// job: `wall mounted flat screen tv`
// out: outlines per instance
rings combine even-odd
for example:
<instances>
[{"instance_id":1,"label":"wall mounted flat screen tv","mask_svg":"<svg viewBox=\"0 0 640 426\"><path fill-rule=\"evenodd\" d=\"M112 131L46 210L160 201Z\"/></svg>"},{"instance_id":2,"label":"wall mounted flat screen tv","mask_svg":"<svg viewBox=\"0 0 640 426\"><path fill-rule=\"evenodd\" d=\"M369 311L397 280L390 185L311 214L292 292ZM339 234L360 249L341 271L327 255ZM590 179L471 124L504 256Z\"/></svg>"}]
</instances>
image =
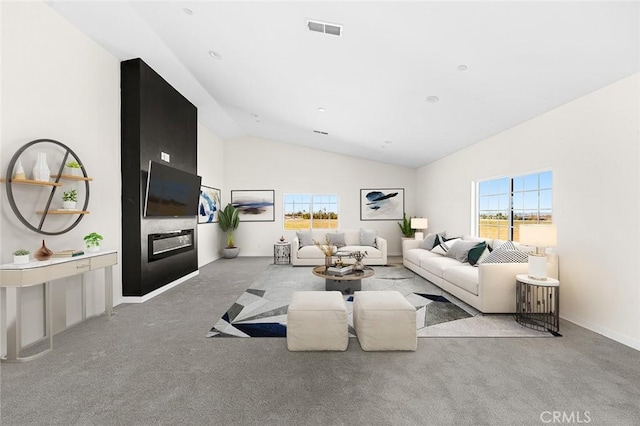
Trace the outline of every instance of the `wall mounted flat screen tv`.
<instances>
[{"instance_id":1,"label":"wall mounted flat screen tv","mask_svg":"<svg viewBox=\"0 0 640 426\"><path fill-rule=\"evenodd\" d=\"M144 217L180 217L195 216L197 213L201 181L201 177L154 161L150 161L145 202Z\"/></svg>"}]
</instances>

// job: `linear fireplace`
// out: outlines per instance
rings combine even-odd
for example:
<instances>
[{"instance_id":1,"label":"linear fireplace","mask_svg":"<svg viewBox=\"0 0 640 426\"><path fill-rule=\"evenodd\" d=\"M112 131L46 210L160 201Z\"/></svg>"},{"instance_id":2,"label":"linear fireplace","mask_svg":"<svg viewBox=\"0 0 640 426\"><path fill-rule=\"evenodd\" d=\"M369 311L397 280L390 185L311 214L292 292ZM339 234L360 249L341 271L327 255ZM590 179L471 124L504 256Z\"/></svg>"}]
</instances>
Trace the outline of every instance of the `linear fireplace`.
<instances>
[{"instance_id":1,"label":"linear fireplace","mask_svg":"<svg viewBox=\"0 0 640 426\"><path fill-rule=\"evenodd\" d=\"M151 262L168 257L194 249L194 229L187 229L183 230L179 230L162 233L148 234L148 261Z\"/></svg>"}]
</instances>

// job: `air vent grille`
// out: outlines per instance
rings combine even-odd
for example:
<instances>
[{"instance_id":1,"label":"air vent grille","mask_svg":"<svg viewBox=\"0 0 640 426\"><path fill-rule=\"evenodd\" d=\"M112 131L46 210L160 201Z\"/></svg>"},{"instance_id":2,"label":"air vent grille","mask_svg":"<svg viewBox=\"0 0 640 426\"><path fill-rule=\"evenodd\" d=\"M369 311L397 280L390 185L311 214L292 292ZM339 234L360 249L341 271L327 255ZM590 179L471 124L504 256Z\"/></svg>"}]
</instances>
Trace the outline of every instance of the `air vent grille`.
<instances>
[{"instance_id":1,"label":"air vent grille","mask_svg":"<svg viewBox=\"0 0 640 426\"><path fill-rule=\"evenodd\" d=\"M341 36L342 32L342 26L337 24L333 24L319 21L307 20L307 26L310 31L333 35L337 36Z\"/></svg>"},{"instance_id":2,"label":"air vent grille","mask_svg":"<svg viewBox=\"0 0 640 426\"><path fill-rule=\"evenodd\" d=\"M317 130L313 130L313 132L319 134L324 135L328 135L328 132L321 131Z\"/></svg>"}]
</instances>

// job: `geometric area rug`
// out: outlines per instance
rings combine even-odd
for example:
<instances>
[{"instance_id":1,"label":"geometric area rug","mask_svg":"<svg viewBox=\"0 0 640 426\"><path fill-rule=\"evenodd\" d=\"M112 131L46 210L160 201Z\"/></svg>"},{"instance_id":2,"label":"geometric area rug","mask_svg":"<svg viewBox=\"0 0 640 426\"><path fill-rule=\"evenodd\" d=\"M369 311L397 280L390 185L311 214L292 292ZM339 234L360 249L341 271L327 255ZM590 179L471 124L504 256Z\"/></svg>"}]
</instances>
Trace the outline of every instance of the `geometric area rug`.
<instances>
[{"instance_id":1,"label":"geometric area rug","mask_svg":"<svg viewBox=\"0 0 640 426\"><path fill-rule=\"evenodd\" d=\"M416 308L417 330L418 337L552 337L551 333L534 330L523 327L514 320L512 315L504 314L498 315L482 314L401 265L375 266L375 276L362 280L362 291L397 290ZM251 285L214 325L208 333L206 337L286 337L286 319L288 306L294 291L324 291L324 279L314 276L311 272L311 268L269 265L262 274L254 279ZM344 295L347 308L350 337L355 337L353 326L353 295Z\"/></svg>"}]
</instances>

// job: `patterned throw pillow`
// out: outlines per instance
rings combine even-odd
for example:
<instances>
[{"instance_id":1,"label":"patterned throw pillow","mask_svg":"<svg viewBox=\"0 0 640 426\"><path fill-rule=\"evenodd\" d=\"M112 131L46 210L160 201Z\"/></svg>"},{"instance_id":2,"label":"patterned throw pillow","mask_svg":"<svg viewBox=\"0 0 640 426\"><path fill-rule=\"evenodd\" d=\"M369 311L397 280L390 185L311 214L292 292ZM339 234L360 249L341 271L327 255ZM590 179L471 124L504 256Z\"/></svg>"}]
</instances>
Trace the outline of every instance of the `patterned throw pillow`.
<instances>
[{"instance_id":1,"label":"patterned throw pillow","mask_svg":"<svg viewBox=\"0 0 640 426\"><path fill-rule=\"evenodd\" d=\"M305 246L307 246L314 245L312 237L310 231L297 231L296 234L298 238L299 242L299 247L301 248Z\"/></svg>"},{"instance_id":2,"label":"patterned throw pillow","mask_svg":"<svg viewBox=\"0 0 640 426\"><path fill-rule=\"evenodd\" d=\"M503 249L504 246L510 246L506 243L495 249L480 263L484 264L491 263L528 263L528 254L519 250L515 249ZM516 247L510 242L509 242L511 247Z\"/></svg>"},{"instance_id":3,"label":"patterned throw pillow","mask_svg":"<svg viewBox=\"0 0 640 426\"><path fill-rule=\"evenodd\" d=\"M331 245L333 245L339 248L346 246L345 239L345 234L343 233L328 233L327 236Z\"/></svg>"},{"instance_id":4,"label":"patterned throw pillow","mask_svg":"<svg viewBox=\"0 0 640 426\"><path fill-rule=\"evenodd\" d=\"M446 231L433 234L429 233L424 239L421 244L421 248L428 250L432 250L436 246L442 241L443 241L446 235Z\"/></svg>"},{"instance_id":5,"label":"patterned throw pillow","mask_svg":"<svg viewBox=\"0 0 640 426\"><path fill-rule=\"evenodd\" d=\"M439 244L432 249L431 252L438 254L445 255L457 241L461 240L461 238L455 238L448 240L439 242Z\"/></svg>"},{"instance_id":6,"label":"patterned throw pillow","mask_svg":"<svg viewBox=\"0 0 640 426\"><path fill-rule=\"evenodd\" d=\"M469 249L468 257L468 261L470 265L475 266L476 265L487 248L487 246L486 242L480 242L470 250Z\"/></svg>"}]
</instances>

